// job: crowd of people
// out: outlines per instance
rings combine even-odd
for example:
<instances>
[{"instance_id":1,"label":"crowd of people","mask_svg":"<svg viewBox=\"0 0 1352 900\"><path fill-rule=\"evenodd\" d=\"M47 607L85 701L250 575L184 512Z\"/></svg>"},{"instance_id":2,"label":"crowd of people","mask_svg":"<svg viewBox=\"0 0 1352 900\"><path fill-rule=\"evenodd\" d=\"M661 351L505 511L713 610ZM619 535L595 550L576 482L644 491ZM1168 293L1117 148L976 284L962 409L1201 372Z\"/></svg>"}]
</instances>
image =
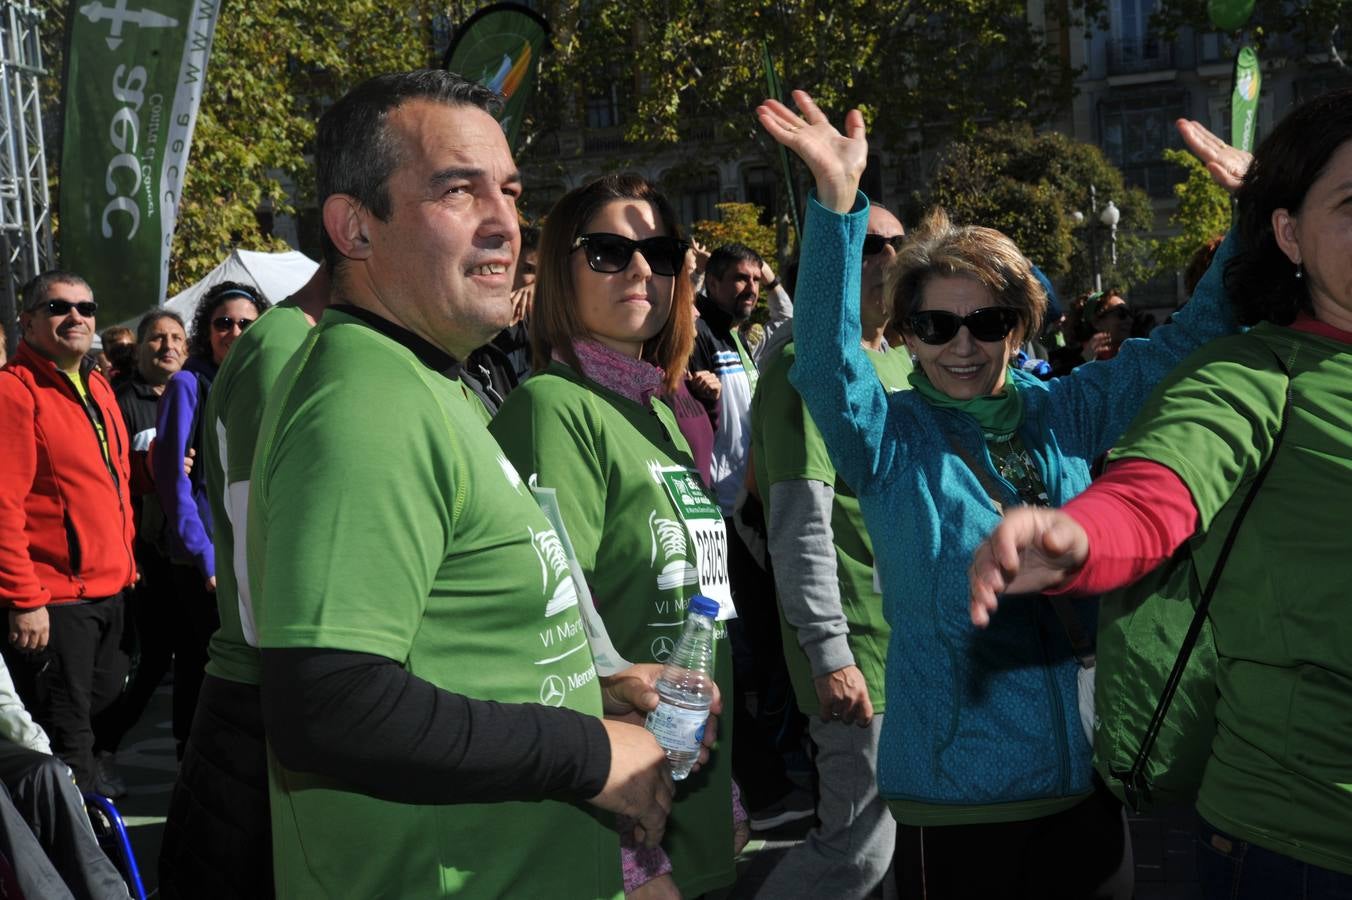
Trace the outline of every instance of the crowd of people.
<instances>
[{"instance_id":1,"label":"crowd of people","mask_svg":"<svg viewBox=\"0 0 1352 900\"><path fill-rule=\"evenodd\" d=\"M305 287L286 299L231 281L210 288L189 323L161 308L93 343L99 305L85 276L45 272L23 289L20 342L0 373L0 598L9 612L0 689L0 885L21 897L127 897L127 885L93 839L79 794L123 795L115 753L171 667L178 770L158 862L160 897L696 897L732 888L749 836L801 820L813 826L759 886L759 897L1130 898L1134 859L1121 794L1094 755L1092 673L1101 594L1127 590L1184 551L1204 561L1263 485L1213 600L1215 731L1197 793L1199 882L1205 897L1352 897L1352 620L1338 607L1348 578L1342 508L1352 481L1352 91L1331 93L1291 112L1251 158L1187 121L1181 136L1237 203L1234 231L1200 250L1186 306L1153 330L1116 289L1081 295L1063 313L1048 278L1001 232L933 210L910 227L858 190L868 156L863 117L852 111L838 130L804 92L756 110L766 134L802 159L815 181L790 278L743 244L706 248L689 239L661 190L638 175L606 175L567 193L535 229L518 217L522 181L498 123L495 93L448 72L425 70L373 77L335 102L319 120L314 153L324 261ZM677 782L643 718L658 704L658 681L696 594L715 600L715 696L694 773Z\"/></svg>"}]
</instances>

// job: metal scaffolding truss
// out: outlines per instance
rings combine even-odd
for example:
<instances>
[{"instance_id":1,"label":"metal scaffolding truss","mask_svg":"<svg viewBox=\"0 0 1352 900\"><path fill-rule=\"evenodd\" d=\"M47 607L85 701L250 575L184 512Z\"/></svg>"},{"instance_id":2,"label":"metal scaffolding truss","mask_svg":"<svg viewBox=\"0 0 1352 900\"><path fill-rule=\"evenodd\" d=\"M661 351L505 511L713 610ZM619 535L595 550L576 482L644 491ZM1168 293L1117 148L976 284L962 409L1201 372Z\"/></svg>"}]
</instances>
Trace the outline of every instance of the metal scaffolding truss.
<instances>
[{"instance_id":1,"label":"metal scaffolding truss","mask_svg":"<svg viewBox=\"0 0 1352 900\"><path fill-rule=\"evenodd\" d=\"M32 0L0 0L0 113L0 234L3 238L4 261L3 288L0 292L0 327L12 331L17 305L15 301L18 288L38 273L54 266L51 230L51 213L39 91L41 77L45 74L39 37L39 25L44 13Z\"/></svg>"}]
</instances>

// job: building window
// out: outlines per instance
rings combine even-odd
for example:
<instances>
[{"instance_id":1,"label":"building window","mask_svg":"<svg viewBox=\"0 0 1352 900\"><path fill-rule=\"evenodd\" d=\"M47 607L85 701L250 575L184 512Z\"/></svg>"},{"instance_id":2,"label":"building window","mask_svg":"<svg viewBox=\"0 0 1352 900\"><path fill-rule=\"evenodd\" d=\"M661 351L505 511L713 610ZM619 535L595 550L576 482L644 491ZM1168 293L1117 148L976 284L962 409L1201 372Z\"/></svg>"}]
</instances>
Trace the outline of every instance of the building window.
<instances>
[{"instance_id":1,"label":"building window","mask_svg":"<svg viewBox=\"0 0 1352 900\"><path fill-rule=\"evenodd\" d=\"M619 95L617 86L613 82L600 93L590 96L586 103L586 115L588 128L598 129L614 127L620 124Z\"/></svg>"},{"instance_id":2,"label":"building window","mask_svg":"<svg viewBox=\"0 0 1352 900\"><path fill-rule=\"evenodd\" d=\"M1172 68L1174 64L1172 42L1161 40L1150 31L1150 19L1156 8L1156 0L1117 0L1113 6L1113 33L1108 45L1108 71L1110 75Z\"/></svg>"},{"instance_id":3,"label":"building window","mask_svg":"<svg viewBox=\"0 0 1352 900\"><path fill-rule=\"evenodd\" d=\"M674 200L679 220L687 227L700 220L712 221L717 219L716 205L720 202L719 178L716 171L685 173L670 171L664 175L662 183L664 192Z\"/></svg>"},{"instance_id":4,"label":"building window","mask_svg":"<svg viewBox=\"0 0 1352 900\"><path fill-rule=\"evenodd\" d=\"M758 205L761 209L760 220L762 224L773 226L779 211L779 184L778 177L770 168L763 166L754 166L745 170L743 176L744 194L746 201Z\"/></svg>"},{"instance_id":5,"label":"building window","mask_svg":"<svg viewBox=\"0 0 1352 900\"><path fill-rule=\"evenodd\" d=\"M1172 187L1182 179L1182 168L1162 160L1162 151L1166 148L1180 148L1182 144L1173 125L1174 120L1189 115L1186 92L1171 91L1105 100L1100 105L1100 128L1102 148L1107 156L1122 172L1128 184L1143 188L1152 197L1171 197Z\"/></svg>"}]
</instances>

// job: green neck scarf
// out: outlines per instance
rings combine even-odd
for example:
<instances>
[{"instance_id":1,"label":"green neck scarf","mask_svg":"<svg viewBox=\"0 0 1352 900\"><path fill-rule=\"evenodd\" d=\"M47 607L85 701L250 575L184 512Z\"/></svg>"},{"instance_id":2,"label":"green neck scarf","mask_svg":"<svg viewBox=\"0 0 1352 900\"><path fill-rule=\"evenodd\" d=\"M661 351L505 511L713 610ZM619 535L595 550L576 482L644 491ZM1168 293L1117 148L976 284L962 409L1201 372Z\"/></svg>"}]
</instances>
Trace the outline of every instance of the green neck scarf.
<instances>
[{"instance_id":1,"label":"green neck scarf","mask_svg":"<svg viewBox=\"0 0 1352 900\"><path fill-rule=\"evenodd\" d=\"M1007 375L1004 388L1000 394L964 400L951 398L936 388L925 375L918 364L908 377L911 385L930 405L940 408L955 410L967 414L975 420L987 438L1006 439L1017 431L1023 416L1023 401L1013 378Z\"/></svg>"}]
</instances>

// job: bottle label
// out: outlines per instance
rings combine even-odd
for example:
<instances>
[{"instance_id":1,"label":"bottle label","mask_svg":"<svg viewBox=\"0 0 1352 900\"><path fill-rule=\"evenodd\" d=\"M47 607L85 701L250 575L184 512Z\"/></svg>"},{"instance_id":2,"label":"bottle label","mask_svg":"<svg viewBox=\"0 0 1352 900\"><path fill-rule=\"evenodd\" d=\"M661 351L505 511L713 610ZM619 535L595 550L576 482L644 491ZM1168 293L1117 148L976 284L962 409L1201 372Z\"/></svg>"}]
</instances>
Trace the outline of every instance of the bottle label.
<instances>
[{"instance_id":1,"label":"bottle label","mask_svg":"<svg viewBox=\"0 0 1352 900\"><path fill-rule=\"evenodd\" d=\"M708 711L682 709L661 701L656 708L647 715L646 726L664 749L676 751L697 751L701 742L708 716Z\"/></svg>"}]
</instances>

